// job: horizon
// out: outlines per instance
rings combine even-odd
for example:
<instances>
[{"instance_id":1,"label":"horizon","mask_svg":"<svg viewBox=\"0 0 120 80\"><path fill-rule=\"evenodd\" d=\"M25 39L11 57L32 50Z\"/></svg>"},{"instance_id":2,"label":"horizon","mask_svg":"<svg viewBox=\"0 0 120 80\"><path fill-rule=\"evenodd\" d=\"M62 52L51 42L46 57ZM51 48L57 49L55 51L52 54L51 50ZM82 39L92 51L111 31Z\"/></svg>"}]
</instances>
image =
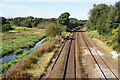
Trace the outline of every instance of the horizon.
<instances>
[{"instance_id":1,"label":"horizon","mask_svg":"<svg viewBox=\"0 0 120 80\"><path fill-rule=\"evenodd\" d=\"M58 18L62 13L67 12L70 14L70 18L75 18L79 20L87 20L89 17L89 10L93 8L93 4L101 4L101 3L109 5L114 5L116 1L111 1L103 2L105 1L97 2L93 1L95 2L21 2L23 1L19 2L15 2L14 0L10 2L8 1L7 3L7 0L6 0L2 2L1 0L0 7L0 16L2 17L9 18L13 17L11 18L22 17L26 17L31 16L39 18L47 18L45 19L52 18Z\"/></svg>"}]
</instances>

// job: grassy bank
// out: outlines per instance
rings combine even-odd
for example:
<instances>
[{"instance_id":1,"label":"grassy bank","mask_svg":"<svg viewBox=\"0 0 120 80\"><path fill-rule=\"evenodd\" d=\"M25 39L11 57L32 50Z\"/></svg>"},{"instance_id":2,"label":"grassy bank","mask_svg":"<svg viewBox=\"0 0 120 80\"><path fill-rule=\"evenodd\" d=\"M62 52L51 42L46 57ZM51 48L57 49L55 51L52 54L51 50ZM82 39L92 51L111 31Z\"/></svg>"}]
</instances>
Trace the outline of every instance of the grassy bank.
<instances>
[{"instance_id":1,"label":"grassy bank","mask_svg":"<svg viewBox=\"0 0 120 80\"><path fill-rule=\"evenodd\" d=\"M29 52L21 54L21 55L15 58L11 61L10 62L6 62L3 64L2 65L1 67L0 65L0 69L1 73L5 72L6 71L11 67L12 67L22 59L26 56L32 52L33 51L29 51Z\"/></svg>"},{"instance_id":2,"label":"grassy bank","mask_svg":"<svg viewBox=\"0 0 120 80\"><path fill-rule=\"evenodd\" d=\"M26 29L17 29L7 32L6 32L2 34L1 33L2 39L2 53L0 55L5 56L3 55L8 55L15 52L16 53L17 51L18 53L20 49L29 48L33 46L35 46L33 45L45 36L44 31L43 29L28 28L24 28Z\"/></svg>"},{"instance_id":3,"label":"grassy bank","mask_svg":"<svg viewBox=\"0 0 120 80\"><path fill-rule=\"evenodd\" d=\"M34 49L33 54L34 55L30 56L24 60L20 62L20 64L5 75L5 78L12 78L10 77L19 78L39 78L44 72L45 74L46 69L48 66L53 56L60 45L62 41L62 37L60 35L59 37L51 38L49 41L45 42L35 50Z\"/></svg>"},{"instance_id":4,"label":"grassy bank","mask_svg":"<svg viewBox=\"0 0 120 80\"><path fill-rule=\"evenodd\" d=\"M112 54L109 52L114 51L114 46L118 44L117 43L114 38L115 38L115 35L109 36L105 36L99 35L97 31L96 30L92 31L87 32L87 35L93 39L96 43L97 45L101 47L104 51L110 55Z\"/></svg>"}]
</instances>

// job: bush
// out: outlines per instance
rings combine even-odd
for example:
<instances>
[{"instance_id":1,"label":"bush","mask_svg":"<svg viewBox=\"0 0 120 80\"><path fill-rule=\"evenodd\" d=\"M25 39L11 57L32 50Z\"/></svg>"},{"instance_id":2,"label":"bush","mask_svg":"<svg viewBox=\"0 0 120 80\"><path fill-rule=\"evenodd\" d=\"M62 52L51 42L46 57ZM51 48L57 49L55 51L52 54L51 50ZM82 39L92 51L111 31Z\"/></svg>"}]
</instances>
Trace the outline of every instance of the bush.
<instances>
[{"instance_id":1,"label":"bush","mask_svg":"<svg viewBox=\"0 0 120 80\"><path fill-rule=\"evenodd\" d=\"M58 38L55 38L53 43L57 44L61 42L62 40L63 39L56 37Z\"/></svg>"},{"instance_id":2,"label":"bush","mask_svg":"<svg viewBox=\"0 0 120 80\"><path fill-rule=\"evenodd\" d=\"M98 30L96 30L88 32L88 34L91 38L95 38L100 39L102 38L102 34L101 36L97 31Z\"/></svg>"},{"instance_id":3,"label":"bush","mask_svg":"<svg viewBox=\"0 0 120 80\"><path fill-rule=\"evenodd\" d=\"M114 44L113 46L113 50L117 51L119 54L120 50L120 45L118 44Z\"/></svg>"},{"instance_id":4,"label":"bush","mask_svg":"<svg viewBox=\"0 0 120 80\"><path fill-rule=\"evenodd\" d=\"M48 37L46 38L41 42L44 43L50 40L50 38Z\"/></svg>"},{"instance_id":5,"label":"bush","mask_svg":"<svg viewBox=\"0 0 120 80\"><path fill-rule=\"evenodd\" d=\"M39 23L37 27L39 29L44 29L50 24L52 23L49 22L41 22L43 23Z\"/></svg>"},{"instance_id":6,"label":"bush","mask_svg":"<svg viewBox=\"0 0 120 80\"><path fill-rule=\"evenodd\" d=\"M2 26L2 32L14 29L9 25L11 24L6 24Z\"/></svg>"},{"instance_id":7,"label":"bush","mask_svg":"<svg viewBox=\"0 0 120 80\"><path fill-rule=\"evenodd\" d=\"M56 35L60 35L62 31L62 28L57 25L57 24L52 23L48 25L45 29L47 35L51 37L55 37Z\"/></svg>"},{"instance_id":8,"label":"bush","mask_svg":"<svg viewBox=\"0 0 120 80\"><path fill-rule=\"evenodd\" d=\"M15 51L14 54L21 54L23 51L23 49L19 49Z\"/></svg>"}]
</instances>

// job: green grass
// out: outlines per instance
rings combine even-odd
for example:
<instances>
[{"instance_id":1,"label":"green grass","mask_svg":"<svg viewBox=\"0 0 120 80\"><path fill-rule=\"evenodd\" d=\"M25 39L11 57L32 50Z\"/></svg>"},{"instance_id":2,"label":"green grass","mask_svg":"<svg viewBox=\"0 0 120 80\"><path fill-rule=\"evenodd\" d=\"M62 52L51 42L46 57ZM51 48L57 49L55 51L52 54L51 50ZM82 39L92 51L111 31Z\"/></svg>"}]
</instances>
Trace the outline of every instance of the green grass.
<instances>
[{"instance_id":1,"label":"green grass","mask_svg":"<svg viewBox=\"0 0 120 80\"><path fill-rule=\"evenodd\" d=\"M87 32L87 33L91 38L95 38L99 39L102 38L102 35L98 35L100 34L96 31L98 30L94 30L94 31Z\"/></svg>"},{"instance_id":2,"label":"green grass","mask_svg":"<svg viewBox=\"0 0 120 80\"><path fill-rule=\"evenodd\" d=\"M7 32L14 33L19 33L21 31L10 30Z\"/></svg>"},{"instance_id":3,"label":"green grass","mask_svg":"<svg viewBox=\"0 0 120 80\"><path fill-rule=\"evenodd\" d=\"M97 30L92 31L86 32L88 33L86 34L92 38L96 38L99 39L104 42L110 47L114 50L118 52L119 54L120 50L120 47L118 42L117 44L116 35L117 34L115 34L111 36L107 36L109 35L103 36L98 34Z\"/></svg>"},{"instance_id":4,"label":"green grass","mask_svg":"<svg viewBox=\"0 0 120 80\"><path fill-rule=\"evenodd\" d=\"M50 40L50 39L51 38L47 37L41 42L44 43Z\"/></svg>"},{"instance_id":5,"label":"green grass","mask_svg":"<svg viewBox=\"0 0 120 80\"><path fill-rule=\"evenodd\" d=\"M23 58L30 53L34 51L29 51L29 52L21 54L21 55L15 58L11 61L10 62L6 62L3 64L2 65L1 67L0 65L0 71L3 72L4 72L9 68L13 66Z\"/></svg>"},{"instance_id":6,"label":"green grass","mask_svg":"<svg viewBox=\"0 0 120 80\"><path fill-rule=\"evenodd\" d=\"M21 54L23 51L23 49L19 49L15 51L14 50L14 54Z\"/></svg>"},{"instance_id":7,"label":"green grass","mask_svg":"<svg viewBox=\"0 0 120 80\"><path fill-rule=\"evenodd\" d=\"M22 27L18 26L20 27L14 26L10 26L14 29L26 29L26 27Z\"/></svg>"},{"instance_id":8,"label":"green grass","mask_svg":"<svg viewBox=\"0 0 120 80\"><path fill-rule=\"evenodd\" d=\"M0 53L0 55L4 55L2 56L14 53L14 51L18 50L19 49L29 48L33 46L35 46L33 45L45 36L44 31L45 30L39 29L35 29L29 28L31 29L24 29L26 30L22 29L20 30L16 30L14 31L19 31L19 33L11 33L7 32L3 34L2 35L2 53Z\"/></svg>"}]
</instances>

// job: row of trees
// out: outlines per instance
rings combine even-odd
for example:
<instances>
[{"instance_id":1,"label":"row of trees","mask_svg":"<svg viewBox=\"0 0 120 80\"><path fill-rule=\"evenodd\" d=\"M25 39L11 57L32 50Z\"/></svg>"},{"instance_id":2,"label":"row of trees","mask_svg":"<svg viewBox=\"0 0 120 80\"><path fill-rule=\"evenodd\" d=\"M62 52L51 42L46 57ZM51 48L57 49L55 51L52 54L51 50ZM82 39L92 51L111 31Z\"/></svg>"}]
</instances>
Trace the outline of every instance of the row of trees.
<instances>
[{"instance_id":1,"label":"row of trees","mask_svg":"<svg viewBox=\"0 0 120 80\"><path fill-rule=\"evenodd\" d=\"M51 23L59 24L60 25L64 25L68 27L66 28L71 28L81 25L85 24L84 23L84 21L80 21L75 18L69 18L70 14L67 12L63 13L56 19L56 18L45 19L47 18L35 18L31 16L26 17L22 17L10 18L7 19L3 17L0 17L0 23L1 25L0 26L2 27L2 31L6 31L12 29L11 25L12 26L18 26L16 27L20 26L23 27L21 26L25 27L30 28L36 27L37 28L42 28L43 29L47 26L45 25L49 25Z\"/></svg>"},{"instance_id":2,"label":"row of trees","mask_svg":"<svg viewBox=\"0 0 120 80\"><path fill-rule=\"evenodd\" d=\"M117 40L117 44L116 48L117 48L119 47L120 49L120 1L118 2L116 2L115 5L112 5L108 6L107 4L103 4L93 5L93 7L89 12L89 19L86 24L87 28L88 31L95 30L97 30L98 33L103 36L114 35L113 32L114 28L115 29L119 30L116 32L117 34L115 37L115 41L114 39L115 43Z\"/></svg>"},{"instance_id":3,"label":"row of trees","mask_svg":"<svg viewBox=\"0 0 120 80\"><path fill-rule=\"evenodd\" d=\"M49 24L47 28L46 26L46 31L47 35L52 36L60 35L62 31L64 31L74 28L78 26L81 26L85 24L85 21L80 21L75 18L69 18L70 14L67 12L63 13L58 17L58 18L56 22L56 23Z\"/></svg>"},{"instance_id":4,"label":"row of trees","mask_svg":"<svg viewBox=\"0 0 120 80\"><path fill-rule=\"evenodd\" d=\"M85 24L86 20L79 20L75 18L69 18L70 14L68 12L62 13L58 18L58 23L61 25L66 25L68 30L69 28L71 28L69 29L74 28L78 26L81 26Z\"/></svg>"},{"instance_id":5,"label":"row of trees","mask_svg":"<svg viewBox=\"0 0 120 80\"><path fill-rule=\"evenodd\" d=\"M0 17L0 27L2 27L2 31L4 32L5 31L10 30L13 28L10 26L15 26L20 27L18 26L25 27L29 28L38 27L38 25L42 23L43 24L47 22L50 23L52 22L55 23L57 19L53 18L48 19L42 18L35 18L31 16L27 17L23 17L11 18L6 19L5 17Z\"/></svg>"},{"instance_id":6,"label":"row of trees","mask_svg":"<svg viewBox=\"0 0 120 80\"><path fill-rule=\"evenodd\" d=\"M106 35L110 35L112 31L112 29L116 29L119 25L120 27L120 0L119 2L115 2L117 3L113 6L111 5L109 6L105 4L101 4L95 5L94 4L93 9L90 10L89 13L90 16L88 21L87 22L87 29L90 30L97 30L99 34Z\"/></svg>"}]
</instances>

